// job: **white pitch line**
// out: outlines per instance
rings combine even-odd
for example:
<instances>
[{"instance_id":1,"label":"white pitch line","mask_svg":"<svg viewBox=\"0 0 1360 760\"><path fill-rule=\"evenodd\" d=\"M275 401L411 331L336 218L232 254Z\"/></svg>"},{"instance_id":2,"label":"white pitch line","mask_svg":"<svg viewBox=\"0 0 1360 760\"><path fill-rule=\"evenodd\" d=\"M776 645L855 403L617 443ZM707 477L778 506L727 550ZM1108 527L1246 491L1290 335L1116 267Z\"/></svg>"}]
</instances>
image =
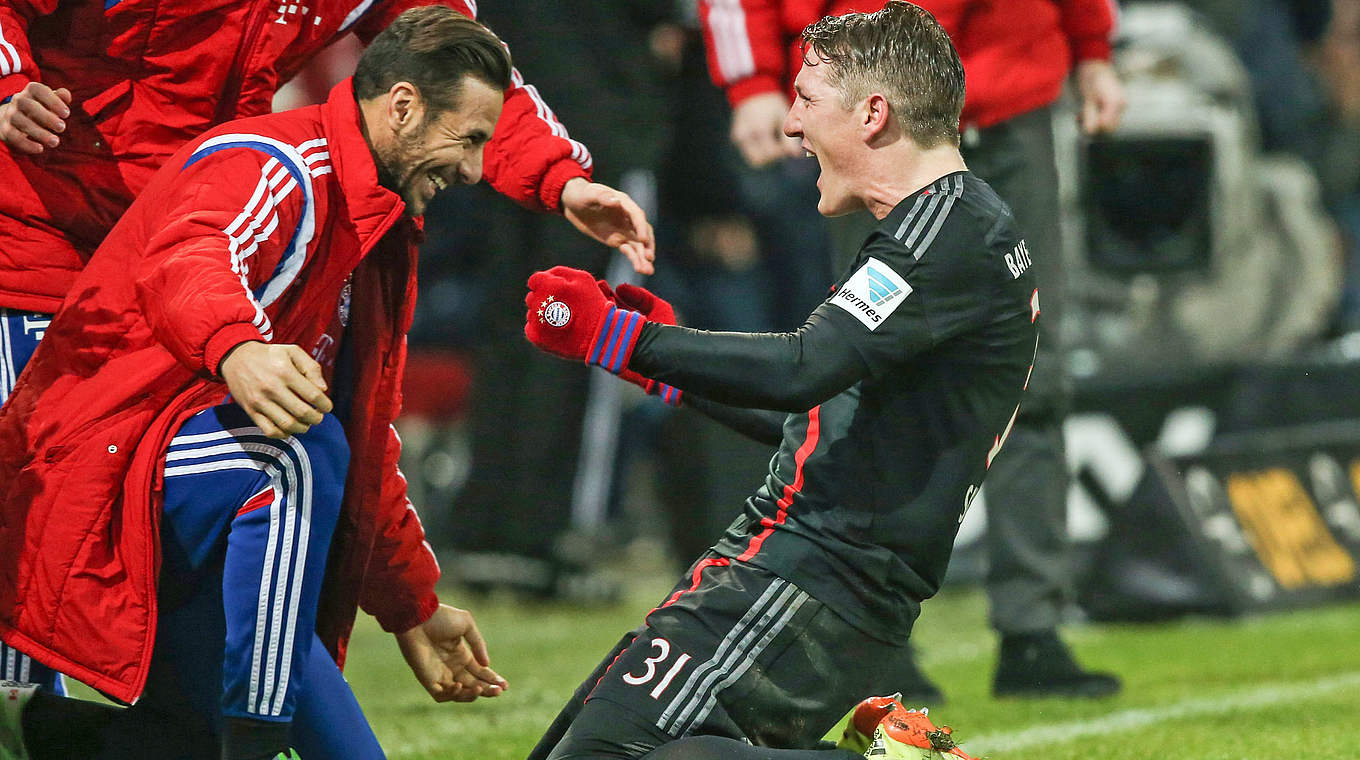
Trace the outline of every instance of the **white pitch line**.
<instances>
[{"instance_id":1,"label":"white pitch line","mask_svg":"<svg viewBox=\"0 0 1360 760\"><path fill-rule=\"evenodd\" d=\"M1229 694L1215 698L1192 698L1151 708L1125 710L1102 717L1036 727L1015 732L979 736L960 743L963 749L973 755L1017 750L1035 746L1068 742L1082 737L1099 736L1135 729L1166 720L1180 720L1191 716L1221 714L1237 709L1274 705L1315 697L1360 685L1360 672L1351 672L1310 682L1282 684Z\"/></svg>"}]
</instances>

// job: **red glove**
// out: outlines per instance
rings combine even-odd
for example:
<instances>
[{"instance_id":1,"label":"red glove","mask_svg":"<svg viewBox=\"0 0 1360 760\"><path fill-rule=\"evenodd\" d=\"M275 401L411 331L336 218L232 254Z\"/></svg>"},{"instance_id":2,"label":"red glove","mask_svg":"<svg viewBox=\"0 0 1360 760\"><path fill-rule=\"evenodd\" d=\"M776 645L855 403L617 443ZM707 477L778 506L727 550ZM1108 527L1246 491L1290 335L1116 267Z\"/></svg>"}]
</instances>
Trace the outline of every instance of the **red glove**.
<instances>
[{"instance_id":1,"label":"red glove","mask_svg":"<svg viewBox=\"0 0 1360 760\"><path fill-rule=\"evenodd\" d=\"M613 301L620 306L639 312L649 322L671 325L677 324L674 309L670 303L644 288L626 283L619 285L616 292L608 290L608 283L600 280L601 290L611 296ZM659 396L667 405L680 406L682 398L682 391L668 384L644 377L630 370L624 370L620 377L642 387L647 394Z\"/></svg>"},{"instance_id":2,"label":"red glove","mask_svg":"<svg viewBox=\"0 0 1360 760\"><path fill-rule=\"evenodd\" d=\"M670 303L642 287L624 283L619 286L614 300L621 306L641 313L648 321L671 325L677 324L674 309Z\"/></svg>"},{"instance_id":3,"label":"red glove","mask_svg":"<svg viewBox=\"0 0 1360 760\"><path fill-rule=\"evenodd\" d=\"M637 312L621 308L606 298L589 272L557 265L549 270L535 273L529 277L525 334L531 343L543 350L563 358L583 360L588 364L598 365L618 375L627 366L645 318Z\"/></svg>"}]
</instances>

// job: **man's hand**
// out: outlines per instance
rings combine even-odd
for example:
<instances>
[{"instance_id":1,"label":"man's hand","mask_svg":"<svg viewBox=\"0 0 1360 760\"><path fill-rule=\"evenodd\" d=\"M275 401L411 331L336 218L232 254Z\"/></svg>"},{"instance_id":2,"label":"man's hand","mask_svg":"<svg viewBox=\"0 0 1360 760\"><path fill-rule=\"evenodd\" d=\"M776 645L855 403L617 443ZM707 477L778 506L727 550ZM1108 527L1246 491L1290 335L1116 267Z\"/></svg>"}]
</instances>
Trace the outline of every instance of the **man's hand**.
<instances>
[{"instance_id":1,"label":"man's hand","mask_svg":"<svg viewBox=\"0 0 1360 760\"><path fill-rule=\"evenodd\" d=\"M644 212L629 195L605 185L576 177L566 182L559 201L564 215L578 230L597 241L618 249L629 261L636 272L647 275L654 274L655 240L653 229Z\"/></svg>"},{"instance_id":2,"label":"man's hand","mask_svg":"<svg viewBox=\"0 0 1360 760\"><path fill-rule=\"evenodd\" d=\"M1081 105L1078 117L1079 126L1085 134L1090 135L1112 132L1119 126L1126 103L1126 98L1123 87L1111 62L1095 59L1083 61L1077 65L1075 74Z\"/></svg>"},{"instance_id":3,"label":"man's hand","mask_svg":"<svg viewBox=\"0 0 1360 760\"><path fill-rule=\"evenodd\" d=\"M41 154L45 149L58 147L60 141L59 134L65 130L64 119L69 118L72 95L66 88L53 89L39 82L29 82L21 91L15 94L9 102L0 106L0 139L11 149L24 154Z\"/></svg>"},{"instance_id":4,"label":"man's hand","mask_svg":"<svg viewBox=\"0 0 1360 760\"><path fill-rule=\"evenodd\" d=\"M402 653L418 680L437 702L470 702L479 697L496 697L509 687L507 681L490 669L486 645L470 613L441 603L430 620L396 636Z\"/></svg>"},{"instance_id":5,"label":"man's hand","mask_svg":"<svg viewBox=\"0 0 1360 760\"><path fill-rule=\"evenodd\" d=\"M789 102L783 94L778 92L770 92L752 96L740 102L733 108L730 136L745 161L752 167L759 168L775 162L785 157L803 156L804 152L798 139L786 136L783 132L783 124L789 110Z\"/></svg>"},{"instance_id":6,"label":"man's hand","mask_svg":"<svg viewBox=\"0 0 1360 760\"><path fill-rule=\"evenodd\" d=\"M324 415L333 409L332 401L325 395L326 387L321 366L298 346L290 344L268 344L257 341L248 341L233 348L219 364L219 373L225 381L235 401L263 431L267 437L279 439L306 432L310 427L321 422Z\"/></svg>"}]
</instances>

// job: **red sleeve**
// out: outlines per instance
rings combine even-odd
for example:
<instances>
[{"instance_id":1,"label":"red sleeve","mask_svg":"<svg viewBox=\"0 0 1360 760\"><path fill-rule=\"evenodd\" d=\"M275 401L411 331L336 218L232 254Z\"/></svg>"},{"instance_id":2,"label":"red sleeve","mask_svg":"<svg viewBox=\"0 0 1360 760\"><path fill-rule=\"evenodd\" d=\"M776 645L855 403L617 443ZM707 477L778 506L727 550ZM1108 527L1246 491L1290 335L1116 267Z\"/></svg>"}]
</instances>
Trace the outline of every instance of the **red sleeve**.
<instances>
[{"instance_id":1,"label":"red sleeve","mask_svg":"<svg viewBox=\"0 0 1360 760\"><path fill-rule=\"evenodd\" d=\"M170 211L162 218L160 231L152 237L135 277L138 295L152 331L180 362L196 372L215 375L221 358L233 347L248 340L267 341L272 338L272 326L264 310L299 267L278 266L281 260L306 255L307 220L314 217L310 187L299 185L291 171L271 155L249 147L226 147L187 164L169 191L158 200Z\"/></svg>"},{"instance_id":2,"label":"red sleeve","mask_svg":"<svg viewBox=\"0 0 1360 760\"><path fill-rule=\"evenodd\" d=\"M40 75L29 44L27 32L30 21L35 17L52 13L56 8L57 0L0 0L0 100L8 98L19 92L31 81L40 81Z\"/></svg>"},{"instance_id":3,"label":"red sleeve","mask_svg":"<svg viewBox=\"0 0 1360 760\"><path fill-rule=\"evenodd\" d=\"M1112 0L1066 0L1061 3L1062 27L1071 49L1074 63L1092 59L1110 60L1112 51L1112 41L1116 11Z\"/></svg>"},{"instance_id":4,"label":"red sleeve","mask_svg":"<svg viewBox=\"0 0 1360 760\"><path fill-rule=\"evenodd\" d=\"M787 75L787 46L792 42L784 37L775 0L700 0L699 9L711 77L714 83L725 90L730 103L734 105L754 95L782 91Z\"/></svg>"},{"instance_id":5,"label":"red sleeve","mask_svg":"<svg viewBox=\"0 0 1360 760\"><path fill-rule=\"evenodd\" d=\"M440 604L434 588L440 576L440 570L432 549L426 540L421 521L407 495L406 480L397 466L401 449L400 439L390 426L384 465L384 479L380 492L377 531L359 600L362 608L377 619L384 630L394 633L404 632L428 620Z\"/></svg>"},{"instance_id":6,"label":"red sleeve","mask_svg":"<svg viewBox=\"0 0 1360 760\"><path fill-rule=\"evenodd\" d=\"M485 149L483 176L499 192L531 210L559 211L561 190L568 180L575 177L590 179L593 162L590 152L583 144L573 139L534 86L526 82L516 69L513 73L511 89L506 92L503 110L491 140ZM354 30L365 45L402 12L410 8L433 4L436 0L375 0L374 6L355 24ZM476 3L471 0L437 0L472 19L476 17Z\"/></svg>"}]
</instances>

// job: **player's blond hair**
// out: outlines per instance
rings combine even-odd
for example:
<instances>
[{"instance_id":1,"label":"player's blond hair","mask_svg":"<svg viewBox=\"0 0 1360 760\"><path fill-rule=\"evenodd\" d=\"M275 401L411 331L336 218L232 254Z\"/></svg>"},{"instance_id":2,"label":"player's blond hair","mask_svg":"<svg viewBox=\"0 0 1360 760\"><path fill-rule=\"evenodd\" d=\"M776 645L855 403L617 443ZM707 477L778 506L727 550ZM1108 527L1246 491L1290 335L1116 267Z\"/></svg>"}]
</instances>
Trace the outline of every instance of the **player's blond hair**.
<instances>
[{"instance_id":1,"label":"player's blond hair","mask_svg":"<svg viewBox=\"0 0 1360 760\"><path fill-rule=\"evenodd\" d=\"M945 142L959 144L959 119L964 100L965 80L962 63L945 30L929 12L904 0L893 0L878 12L827 16L803 29L805 63L830 66L828 82L838 90L845 108L875 93L883 94L902 128L920 147L929 148Z\"/></svg>"}]
</instances>

